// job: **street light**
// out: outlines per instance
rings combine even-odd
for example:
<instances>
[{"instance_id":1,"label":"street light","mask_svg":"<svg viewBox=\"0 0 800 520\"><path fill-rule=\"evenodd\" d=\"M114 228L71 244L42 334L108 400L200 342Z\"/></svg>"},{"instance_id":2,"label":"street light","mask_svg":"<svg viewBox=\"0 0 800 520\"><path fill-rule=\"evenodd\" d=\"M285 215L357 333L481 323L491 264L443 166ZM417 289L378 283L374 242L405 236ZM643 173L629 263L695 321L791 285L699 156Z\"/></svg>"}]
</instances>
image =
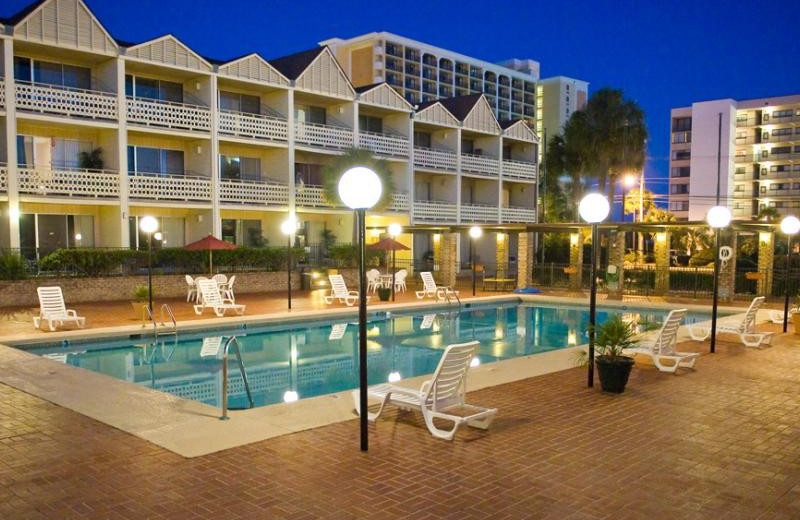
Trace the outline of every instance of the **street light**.
<instances>
[{"instance_id":1,"label":"street light","mask_svg":"<svg viewBox=\"0 0 800 520\"><path fill-rule=\"evenodd\" d=\"M396 268L395 263L396 251L394 247L392 249L392 301L395 301L395 282ZM395 239L400 235L402 231L402 227L397 223L393 223L388 226L388 232L391 237Z\"/></svg>"},{"instance_id":2,"label":"street light","mask_svg":"<svg viewBox=\"0 0 800 520\"><path fill-rule=\"evenodd\" d=\"M719 266L720 234L719 230L728 226L731 220L731 212L726 206L714 206L708 211L706 219L709 225L714 229L715 237L713 284L712 306L711 337L710 352L714 354L716 343L716 335L717 313L718 300Z\"/></svg>"},{"instance_id":3,"label":"street light","mask_svg":"<svg viewBox=\"0 0 800 520\"><path fill-rule=\"evenodd\" d=\"M609 201L602 195L598 193L589 193L579 202L579 213L582 219L592 225L591 279L590 284L590 315L589 338L588 366L587 383L588 387L593 387L594 371L594 351L596 312L596 299L597 285L596 281L597 253L599 249L597 223L601 222L608 216L610 209Z\"/></svg>"},{"instance_id":4,"label":"street light","mask_svg":"<svg viewBox=\"0 0 800 520\"><path fill-rule=\"evenodd\" d=\"M469 230L469 236L471 237L470 244L470 251L469 256L471 264L472 276L472 295L476 297L476 274L475 263L473 255L473 246L475 241L482 236L482 229L477 226L472 226Z\"/></svg>"},{"instance_id":5,"label":"street light","mask_svg":"<svg viewBox=\"0 0 800 520\"><path fill-rule=\"evenodd\" d=\"M380 179L374 171L365 167L354 167L344 172L338 183L338 194L344 204L355 211L359 252L358 257L359 285L359 375L360 445L362 451L368 451L368 432L367 371L366 295L365 260L365 210L375 205L381 197L382 187Z\"/></svg>"},{"instance_id":6,"label":"street light","mask_svg":"<svg viewBox=\"0 0 800 520\"><path fill-rule=\"evenodd\" d=\"M153 234L158 228L158 222L156 218L151 216L143 216L139 222L139 226L142 231L148 234L148 285L149 309L152 317L153 309L152 278L152 246Z\"/></svg>"},{"instance_id":7,"label":"street light","mask_svg":"<svg viewBox=\"0 0 800 520\"><path fill-rule=\"evenodd\" d=\"M791 246L792 236L800 231L800 219L794 216L787 216L781 221L780 226L781 231L787 235L787 247L785 268L784 275L784 288L785 296L784 309L783 332L786 333L788 326L789 302L789 282Z\"/></svg>"},{"instance_id":8,"label":"street light","mask_svg":"<svg viewBox=\"0 0 800 520\"><path fill-rule=\"evenodd\" d=\"M297 222L294 215L290 215L281 225L281 232L287 235L287 295L288 309L291 310L292 306L292 289L291 285L292 259L292 239L297 227Z\"/></svg>"}]
</instances>

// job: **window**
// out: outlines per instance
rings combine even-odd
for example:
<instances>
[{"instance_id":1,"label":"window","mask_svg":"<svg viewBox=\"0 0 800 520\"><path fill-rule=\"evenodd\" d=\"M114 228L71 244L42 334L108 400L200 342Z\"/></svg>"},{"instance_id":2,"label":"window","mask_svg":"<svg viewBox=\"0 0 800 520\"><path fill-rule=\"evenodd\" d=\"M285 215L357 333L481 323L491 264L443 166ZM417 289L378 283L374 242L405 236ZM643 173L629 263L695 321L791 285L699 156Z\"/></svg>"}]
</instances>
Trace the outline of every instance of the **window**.
<instances>
[{"instance_id":1,"label":"window","mask_svg":"<svg viewBox=\"0 0 800 520\"><path fill-rule=\"evenodd\" d=\"M432 140L431 133L426 132L422 131L414 131L414 145L419 147L428 148L432 148Z\"/></svg>"},{"instance_id":2,"label":"window","mask_svg":"<svg viewBox=\"0 0 800 520\"><path fill-rule=\"evenodd\" d=\"M185 219L173 217L156 217L159 222L158 229L162 237L160 241L153 238L153 248L158 249L164 247L181 247L185 245ZM130 247L133 249L147 249L149 236L139 228L139 217L129 217L129 225Z\"/></svg>"},{"instance_id":3,"label":"window","mask_svg":"<svg viewBox=\"0 0 800 520\"><path fill-rule=\"evenodd\" d=\"M670 177L690 177L690 167L685 166L683 167L675 167L671 168Z\"/></svg>"},{"instance_id":4,"label":"window","mask_svg":"<svg viewBox=\"0 0 800 520\"><path fill-rule=\"evenodd\" d=\"M742 184L736 184L735 187L734 191L739 193L743 193L744 191L744 185Z\"/></svg>"},{"instance_id":5,"label":"window","mask_svg":"<svg viewBox=\"0 0 800 520\"><path fill-rule=\"evenodd\" d=\"M34 60L24 57L14 57L14 66L15 79L22 81L49 85L83 89L91 89L91 69L72 65Z\"/></svg>"},{"instance_id":6,"label":"window","mask_svg":"<svg viewBox=\"0 0 800 520\"><path fill-rule=\"evenodd\" d=\"M24 135L17 135L17 144L18 166L23 167L33 167L67 169L76 169L81 167L80 156L82 152L91 152L93 146L92 142L69 139L44 137Z\"/></svg>"},{"instance_id":7,"label":"window","mask_svg":"<svg viewBox=\"0 0 800 520\"><path fill-rule=\"evenodd\" d=\"M376 133L383 133L383 120L379 117L364 115L359 115L359 130L364 131Z\"/></svg>"},{"instance_id":8,"label":"window","mask_svg":"<svg viewBox=\"0 0 800 520\"><path fill-rule=\"evenodd\" d=\"M793 109L786 109L782 110L773 111L770 117L776 118L791 117L795 114L794 113Z\"/></svg>"},{"instance_id":9,"label":"window","mask_svg":"<svg viewBox=\"0 0 800 520\"><path fill-rule=\"evenodd\" d=\"M743 167L736 167L735 171L735 175L741 175L745 174L746 169Z\"/></svg>"},{"instance_id":10,"label":"window","mask_svg":"<svg viewBox=\"0 0 800 520\"><path fill-rule=\"evenodd\" d=\"M461 142L461 152L463 153L470 154L474 153L474 141L470 139L462 139Z\"/></svg>"},{"instance_id":11,"label":"window","mask_svg":"<svg viewBox=\"0 0 800 520\"><path fill-rule=\"evenodd\" d=\"M772 155L788 154L791 153L791 147L789 146L784 146L782 147L776 147L771 149L769 153Z\"/></svg>"},{"instance_id":12,"label":"window","mask_svg":"<svg viewBox=\"0 0 800 520\"><path fill-rule=\"evenodd\" d=\"M296 174L295 181L299 188L302 185L310 185L319 186L323 184L323 178L322 165L318 164L299 163L295 163L295 170Z\"/></svg>"},{"instance_id":13,"label":"window","mask_svg":"<svg viewBox=\"0 0 800 520\"><path fill-rule=\"evenodd\" d=\"M689 188L688 184L674 184L670 185L670 193L673 194L685 194L689 193Z\"/></svg>"},{"instance_id":14,"label":"window","mask_svg":"<svg viewBox=\"0 0 800 520\"><path fill-rule=\"evenodd\" d=\"M257 96L235 93L222 91L220 93L220 109L230 111L256 114L260 114L260 98Z\"/></svg>"},{"instance_id":15,"label":"window","mask_svg":"<svg viewBox=\"0 0 800 520\"><path fill-rule=\"evenodd\" d=\"M688 150L676 150L672 152L672 156L673 160L686 160L690 159L691 155L690 150L686 149Z\"/></svg>"},{"instance_id":16,"label":"window","mask_svg":"<svg viewBox=\"0 0 800 520\"><path fill-rule=\"evenodd\" d=\"M184 100L182 84L173 82L149 78L130 75L126 75L125 81L126 95L131 97L151 99L155 100L182 103Z\"/></svg>"},{"instance_id":17,"label":"window","mask_svg":"<svg viewBox=\"0 0 800 520\"><path fill-rule=\"evenodd\" d=\"M222 219L222 239L229 242L247 247L262 247L264 244L261 227L261 220Z\"/></svg>"},{"instance_id":18,"label":"window","mask_svg":"<svg viewBox=\"0 0 800 520\"><path fill-rule=\"evenodd\" d=\"M680 118L673 118L672 131L675 132L681 132L690 131L692 128L692 117L684 117Z\"/></svg>"},{"instance_id":19,"label":"window","mask_svg":"<svg viewBox=\"0 0 800 520\"><path fill-rule=\"evenodd\" d=\"M772 132L772 136L790 135L793 133L793 129L789 127L790 128L784 128L774 129Z\"/></svg>"},{"instance_id":20,"label":"window","mask_svg":"<svg viewBox=\"0 0 800 520\"><path fill-rule=\"evenodd\" d=\"M261 162L260 158L255 158L234 156L220 155L220 175L221 179L234 180L261 180Z\"/></svg>"},{"instance_id":21,"label":"window","mask_svg":"<svg viewBox=\"0 0 800 520\"><path fill-rule=\"evenodd\" d=\"M295 117L297 121L315 124L327 124L327 115L324 107L305 105L295 105Z\"/></svg>"},{"instance_id":22,"label":"window","mask_svg":"<svg viewBox=\"0 0 800 520\"><path fill-rule=\"evenodd\" d=\"M20 218L20 245L23 250L23 254L28 257L35 257L35 251L38 250L40 256L60 248L87 247L94 247L94 220L92 215L57 215L35 214L22 214Z\"/></svg>"},{"instance_id":23,"label":"window","mask_svg":"<svg viewBox=\"0 0 800 520\"><path fill-rule=\"evenodd\" d=\"M688 211L689 207L689 202L687 201L672 201L674 202L670 202L669 207L670 211Z\"/></svg>"},{"instance_id":24,"label":"window","mask_svg":"<svg viewBox=\"0 0 800 520\"><path fill-rule=\"evenodd\" d=\"M173 175L182 175L185 173L184 166L184 152L180 150L171 150L128 145L128 157L129 173L138 174L153 174L166 176Z\"/></svg>"},{"instance_id":25,"label":"window","mask_svg":"<svg viewBox=\"0 0 800 520\"><path fill-rule=\"evenodd\" d=\"M672 134L672 143L691 143L691 132L679 132Z\"/></svg>"}]
</instances>

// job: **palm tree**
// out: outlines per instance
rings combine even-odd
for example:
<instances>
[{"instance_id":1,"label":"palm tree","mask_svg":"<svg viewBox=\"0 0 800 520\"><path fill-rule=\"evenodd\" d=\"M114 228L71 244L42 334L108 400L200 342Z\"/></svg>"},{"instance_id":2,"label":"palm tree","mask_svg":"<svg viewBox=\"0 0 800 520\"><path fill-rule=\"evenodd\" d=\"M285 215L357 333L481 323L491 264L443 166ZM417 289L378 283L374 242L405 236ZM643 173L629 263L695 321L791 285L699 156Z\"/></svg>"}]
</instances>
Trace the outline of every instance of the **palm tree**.
<instances>
[{"instance_id":1,"label":"palm tree","mask_svg":"<svg viewBox=\"0 0 800 520\"><path fill-rule=\"evenodd\" d=\"M777 221L780 217L780 212L774 207L766 206L761 208L756 218L758 220L769 222Z\"/></svg>"}]
</instances>

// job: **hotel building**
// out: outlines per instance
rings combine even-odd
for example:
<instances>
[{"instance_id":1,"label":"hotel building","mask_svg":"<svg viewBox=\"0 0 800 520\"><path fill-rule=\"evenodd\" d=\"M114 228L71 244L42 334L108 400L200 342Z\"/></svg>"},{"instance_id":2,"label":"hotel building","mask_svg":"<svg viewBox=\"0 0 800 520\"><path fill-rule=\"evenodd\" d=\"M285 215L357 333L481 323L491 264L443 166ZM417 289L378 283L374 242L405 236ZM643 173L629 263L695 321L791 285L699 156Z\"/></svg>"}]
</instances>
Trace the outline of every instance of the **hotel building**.
<instances>
[{"instance_id":1,"label":"hotel building","mask_svg":"<svg viewBox=\"0 0 800 520\"><path fill-rule=\"evenodd\" d=\"M172 34L137 43L116 40L81 0L43 0L0 22L0 124L6 130L0 142L0 247L42 251L63 247L137 247L145 239L139 236L138 218L148 214L159 218L165 246L180 246L211 233L242 245L283 244L279 224L293 211L301 223L300 242L306 245L320 242L323 231L332 231L342 243L352 241L352 213L324 198L324 167L347 148L365 148L389 162L395 188L390 206L367 217L369 227L417 224L526 223L535 222L538 137L521 117L534 114L533 84L511 73L496 77L496 91L503 85L508 119L498 120L494 112L500 100L497 94L458 87L454 77L450 91L441 90L441 99L416 100L416 107L376 75L355 86L328 45L270 60L254 53L226 61L200 56ZM431 235L414 236L415 257L430 250ZM427 67L420 55L419 70ZM482 83L489 70L480 70Z\"/></svg>"},{"instance_id":2,"label":"hotel building","mask_svg":"<svg viewBox=\"0 0 800 520\"><path fill-rule=\"evenodd\" d=\"M718 151L720 164L720 202L729 206L735 219L752 219L764 208L771 207L783 215L800 213L800 95L753 99L741 101L726 99L693 103L691 107L676 108L671 111L671 128L669 209L680 219L703 220L708 210L716 202Z\"/></svg>"}]
</instances>

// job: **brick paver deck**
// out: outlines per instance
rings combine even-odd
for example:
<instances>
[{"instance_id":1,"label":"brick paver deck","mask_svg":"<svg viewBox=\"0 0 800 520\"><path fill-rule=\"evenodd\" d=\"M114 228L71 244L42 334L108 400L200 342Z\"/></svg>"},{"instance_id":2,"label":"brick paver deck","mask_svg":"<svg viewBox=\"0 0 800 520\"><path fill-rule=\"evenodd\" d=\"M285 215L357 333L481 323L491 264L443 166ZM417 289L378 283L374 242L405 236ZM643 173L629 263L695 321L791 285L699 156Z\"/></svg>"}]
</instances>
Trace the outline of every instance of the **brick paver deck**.
<instances>
[{"instance_id":1,"label":"brick paver deck","mask_svg":"<svg viewBox=\"0 0 800 520\"><path fill-rule=\"evenodd\" d=\"M390 414L371 429L371 452L359 453L355 420L188 460L110 427L5 386L0 387L0 519L138 518L309 518L548 518L557 519L708 518L717 519L800 518L800 342L794 336L783 338L776 347L750 351L732 343L720 344L719 354L702 356L696 371L673 376L637 367L625 395L612 396L584 388L584 371L575 369L470 393L470 401L500 408L499 416L488 433L464 429L454 442L434 440L423 427L419 416L410 413Z\"/></svg>"}]
</instances>

